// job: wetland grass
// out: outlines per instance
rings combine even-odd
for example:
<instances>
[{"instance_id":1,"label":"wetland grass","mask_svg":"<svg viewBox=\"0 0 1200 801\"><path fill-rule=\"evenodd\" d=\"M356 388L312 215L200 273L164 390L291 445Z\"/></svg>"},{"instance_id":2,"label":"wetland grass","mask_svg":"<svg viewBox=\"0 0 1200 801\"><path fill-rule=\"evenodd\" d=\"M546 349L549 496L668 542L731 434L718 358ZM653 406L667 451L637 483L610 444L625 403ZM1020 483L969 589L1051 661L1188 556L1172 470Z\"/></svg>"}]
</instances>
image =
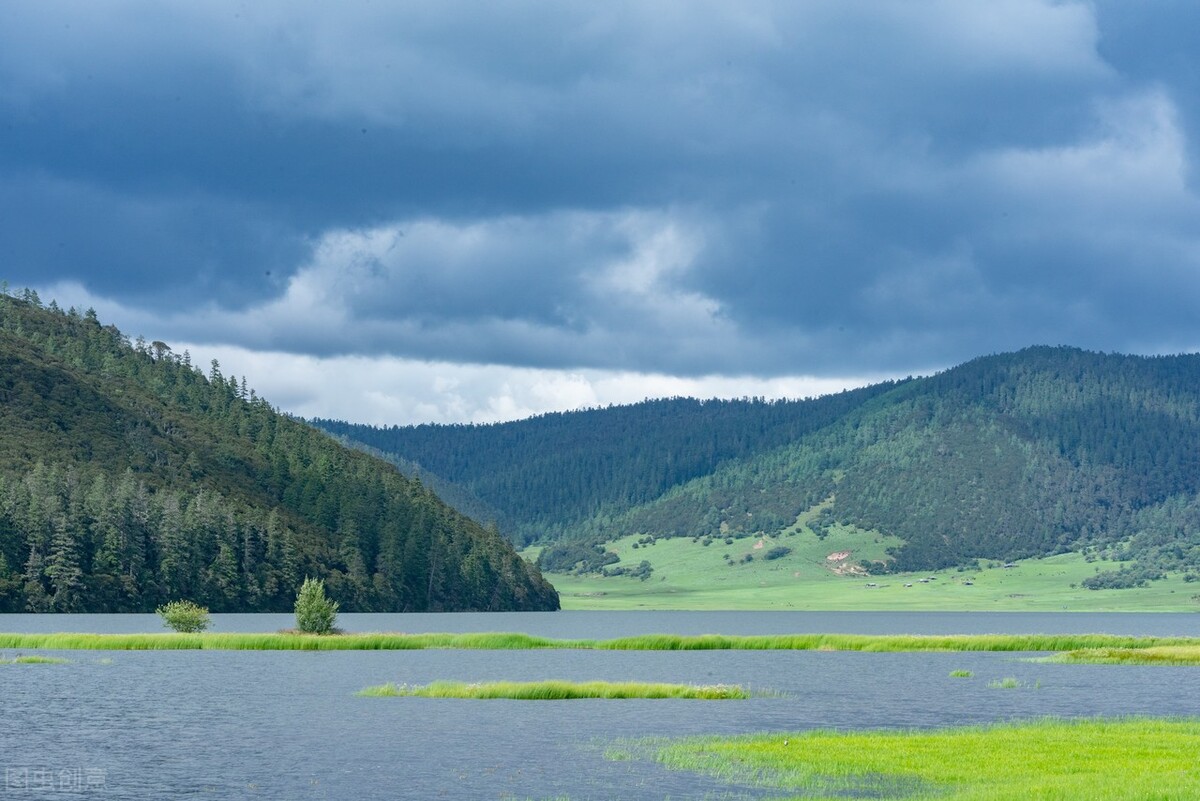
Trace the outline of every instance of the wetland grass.
<instances>
[{"instance_id":1,"label":"wetland grass","mask_svg":"<svg viewBox=\"0 0 1200 801\"><path fill-rule=\"evenodd\" d=\"M4 658L0 658L0 665L37 664L67 664L69 660L63 658L38 655L19 655L10 659Z\"/></svg>"},{"instance_id":2,"label":"wetland grass","mask_svg":"<svg viewBox=\"0 0 1200 801\"><path fill-rule=\"evenodd\" d=\"M1078 649L1045 658L1040 661L1075 664L1115 664L1200 666L1200 646L1163 646L1140 649L1118 648Z\"/></svg>"},{"instance_id":3,"label":"wetland grass","mask_svg":"<svg viewBox=\"0 0 1200 801\"><path fill-rule=\"evenodd\" d=\"M991 689L1017 689L1025 686L1021 681L1013 677L1008 677L990 681L987 686Z\"/></svg>"},{"instance_id":4,"label":"wetland grass","mask_svg":"<svg viewBox=\"0 0 1200 801\"><path fill-rule=\"evenodd\" d=\"M252 633L159 633L129 634L63 633L44 634L0 633L0 649L107 650L391 650L440 649L487 650L572 649L656 651L719 650L801 650L891 652L945 651L1058 652L1097 649L1140 649L1174 647L1200 649L1200 638L1162 637L1137 637L1096 634L1072 635L900 635L811 634L747 636L654 634L605 640L555 639L509 632L457 633L371 633L316 635L288 632Z\"/></svg>"},{"instance_id":5,"label":"wetland grass","mask_svg":"<svg viewBox=\"0 0 1200 801\"><path fill-rule=\"evenodd\" d=\"M1200 773L1195 770L1196 754L1200 752L1200 720L1134 718L1130 719L1046 720L990 726L933 730L836 732L824 731L731 737L691 738L675 742L649 741L643 745L666 767L713 776L731 783L750 784L821 798L867 795L878 798L937 799L944 801L1027 801L1031 799L1088 799L1094 801L1158 801L1200 798Z\"/></svg>"},{"instance_id":6,"label":"wetland grass","mask_svg":"<svg viewBox=\"0 0 1200 801\"><path fill-rule=\"evenodd\" d=\"M953 678L972 678L974 675L972 671L968 670L960 670L962 669L950 672L949 676Z\"/></svg>"},{"instance_id":7,"label":"wetland grass","mask_svg":"<svg viewBox=\"0 0 1200 801\"><path fill-rule=\"evenodd\" d=\"M587 647L605 650L805 650L878 652L971 651L1019 652L1024 651L1062 651L1105 647L1137 649L1158 646L1200 645L1200 639L1140 637L1097 634L1073 635L1005 635L995 634L973 635L897 635L807 634L748 636L718 635L690 636L654 634L598 641L578 641L577 646L564 643L563 647Z\"/></svg>"},{"instance_id":8,"label":"wetland grass","mask_svg":"<svg viewBox=\"0 0 1200 801\"><path fill-rule=\"evenodd\" d=\"M589 699L666 699L737 700L749 698L751 693L738 685L692 685L659 683L594 681L580 682L549 680L533 682L519 682L505 681L478 683L440 681L418 686L387 684L365 688L356 695L367 697L412 697L468 699L552 700Z\"/></svg>"},{"instance_id":9,"label":"wetland grass","mask_svg":"<svg viewBox=\"0 0 1200 801\"><path fill-rule=\"evenodd\" d=\"M418 634L378 633L316 635L294 632L240 633L159 633L125 634L69 633L39 634L0 634L0 648L72 650L414 650L436 648L474 650L507 650L548 648L557 647L552 640L519 633Z\"/></svg>"}]
</instances>

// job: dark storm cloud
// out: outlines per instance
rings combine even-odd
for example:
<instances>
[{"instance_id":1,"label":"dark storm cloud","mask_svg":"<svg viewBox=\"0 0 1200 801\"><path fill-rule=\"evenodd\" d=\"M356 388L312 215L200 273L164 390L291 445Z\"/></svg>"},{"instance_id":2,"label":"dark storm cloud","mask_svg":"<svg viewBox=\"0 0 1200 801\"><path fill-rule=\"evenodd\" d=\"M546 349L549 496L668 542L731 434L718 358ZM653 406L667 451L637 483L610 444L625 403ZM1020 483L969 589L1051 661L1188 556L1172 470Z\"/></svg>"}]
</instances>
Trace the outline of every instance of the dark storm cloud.
<instances>
[{"instance_id":1,"label":"dark storm cloud","mask_svg":"<svg viewBox=\"0 0 1200 801\"><path fill-rule=\"evenodd\" d=\"M328 355L360 353L531 366L587 366L693 374L834 372L917 369L1038 342L1143 351L1194 348L1200 260L1195 174L1198 62L1187 41L1198 16L1187 3L923 2L493 4L148 3L7 3L0 16L0 274L17 284L71 285L183 338Z\"/></svg>"}]
</instances>

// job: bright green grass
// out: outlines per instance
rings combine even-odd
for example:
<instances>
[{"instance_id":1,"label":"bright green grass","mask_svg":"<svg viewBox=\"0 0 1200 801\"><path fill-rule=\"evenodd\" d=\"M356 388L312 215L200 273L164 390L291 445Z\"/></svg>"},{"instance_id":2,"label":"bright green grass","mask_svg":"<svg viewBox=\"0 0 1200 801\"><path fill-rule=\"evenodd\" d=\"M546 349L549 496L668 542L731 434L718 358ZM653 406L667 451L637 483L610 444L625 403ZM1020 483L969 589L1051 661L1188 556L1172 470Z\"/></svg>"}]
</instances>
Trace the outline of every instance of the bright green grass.
<instances>
[{"instance_id":1,"label":"bright green grass","mask_svg":"<svg viewBox=\"0 0 1200 801\"><path fill-rule=\"evenodd\" d=\"M708 737L647 744L666 767L710 775L729 782L754 784L819 798L865 795L887 799L938 799L942 801L1041 801L1077 799L1092 801L1174 801L1200 798L1200 777L1196 755L1200 753L1200 721L1149 719L1092 720L1073 721L1049 720L992 726L923 731L812 732L734 737Z\"/></svg>"},{"instance_id":2,"label":"bright green grass","mask_svg":"<svg viewBox=\"0 0 1200 801\"><path fill-rule=\"evenodd\" d=\"M849 527L835 527L823 541L803 527L796 535L739 539L728 545L718 538L707 547L688 538L657 539L656 544L632 548L637 537L627 537L605 545L622 559L611 567L634 566L646 559L655 569L646 582L625 576L610 577L545 574L559 592L563 609L581 610L664 609L729 609L1042 611L1200 611L1200 588L1174 575L1143 588L1092 591L1080 587L1081 582L1099 570L1115 569L1117 562L1089 561L1075 553L1017 562L1014 568L995 567L961 572L951 570L866 577L834 574L828 554L850 550L849 563L882 558L887 547L900 541ZM777 544L793 548L792 554L765 562L761 556ZM748 553L756 558L747 564L739 560ZM722 557L727 553L736 561L731 567ZM536 557L536 549L529 549L526 558ZM936 577L925 584L920 579Z\"/></svg>"},{"instance_id":3,"label":"bright green grass","mask_svg":"<svg viewBox=\"0 0 1200 801\"><path fill-rule=\"evenodd\" d=\"M562 647L561 642L519 633L412 634L392 633L343 634L322 636L280 632L264 633L181 633L159 632L131 634L64 633L42 634L0 634L0 648L22 649L79 650L416 650L432 648L481 650L521 650Z\"/></svg>"},{"instance_id":4,"label":"bright green grass","mask_svg":"<svg viewBox=\"0 0 1200 801\"><path fill-rule=\"evenodd\" d=\"M0 658L0 665L29 664L65 664L69 661L63 658L35 655L21 655L11 659Z\"/></svg>"},{"instance_id":5,"label":"bright green grass","mask_svg":"<svg viewBox=\"0 0 1200 801\"><path fill-rule=\"evenodd\" d=\"M722 635L698 635L692 636L653 634L600 641L573 647L587 647L605 650L812 650L882 652L961 651L1062 651L1098 648L1147 648L1157 646L1200 646L1196 638L1144 638L1101 634L1025 635L897 635L811 634L744 636Z\"/></svg>"},{"instance_id":6,"label":"bright green grass","mask_svg":"<svg viewBox=\"0 0 1200 801\"><path fill-rule=\"evenodd\" d=\"M953 678L972 678L975 674L969 670L963 670L961 669L950 672L949 676Z\"/></svg>"},{"instance_id":7,"label":"bright green grass","mask_svg":"<svg viewBox=\"0 0 1200 801\"><path fill-rule=\"evenodd\" d=\"M408 697L478 699L547 700L590 699L689 699L712 700L744 699L750 697L750 693L742 687L734 685L715 685L703 686L678 684L598 681L576 682L551 680L535 682L505 682L469 683L440 681L420 686L398 685L391 683L365 688L356 695L371 697Z\"/></svg>"},{"instance_id":8,"label":"bright green grass","mask_svg":"<svg viewBox=\"0 0 1200 801\"><path fill-rule=\"evenodd\" d=\"M0 634L0 649L95 650L408 650L431 649L494 650L565 649L608 650L811 650L889 652L943 651L1072 651L1086 649L1142 649L1166 646L1186 646L1200 649L1200 639L1175 637L1135 637L1099 634L1027 635L897 635L807 634L749 636L652 634L605 640L559 640L518 633L453 633L406 634L374 633L319 636L282 633L196 633L98 634L92 633Z\"/></svg>"},{"instance_id":9,"label":"bright green grass","mask_svg":"<svg viewBox=\"0 0 1200 801\"><path fill-rule=\"evenodd\" d=\"M1165 646L1142 649L1114 648L1086 649L1073 650L1047 658L1043 661L1066 663L1164 665L1200 665L1200 646Z\"/></svg>"}]
</instances>

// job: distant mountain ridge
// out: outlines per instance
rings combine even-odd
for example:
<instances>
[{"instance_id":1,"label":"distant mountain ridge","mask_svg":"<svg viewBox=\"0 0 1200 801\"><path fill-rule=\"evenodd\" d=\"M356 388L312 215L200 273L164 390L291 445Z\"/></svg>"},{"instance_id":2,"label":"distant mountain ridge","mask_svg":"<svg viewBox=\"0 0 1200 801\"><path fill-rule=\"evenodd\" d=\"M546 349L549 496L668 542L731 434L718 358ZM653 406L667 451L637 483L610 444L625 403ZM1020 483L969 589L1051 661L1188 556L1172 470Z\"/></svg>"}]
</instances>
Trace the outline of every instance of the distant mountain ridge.
<instances>
[{"instance_id":1,"label":"distant mountain ridge","mask_svg":"<svg viewBox=\"0 0 1200 801\"><path fill-rule=\"evenodd\" d=\"M505 540L442 502L419 482L407 479L386 462L342 446L302 422L281 415L240 381L223 376L215 360L206 375L164 343L129 342L115 327L101 325L94 313L47 307L28 289L20 299L0 294L0 611L145 612L170 599L187 598L219 611L289 611L304 576L320 577L344 611L539 610L559 608L556 591Z\"/></svg>"},{"instance_id":2,"label":"distant mountain ridge","mask_svg":"<svg viewBox=\"0 0 1200 801\"><path fill-rule=\"evenodd\" d=\"M701 401L678 399L552 415L490 426L427 426L380 428L316 421L323 427L414 463L498 509L508 533L523 541L555 542L575 539L598 543L629 534L696 537L775 533L794 525L799 514L822 504L821 518L899 537L906 543L893 551L892 569L932 569L984 559L1005 560L1070 551L1099 552L1133 562L1118 575L1097 578L1111 586L1134 585L1169 571L1200 569L1200 355L1146 357L1095 353L1067 347L1035 347L1013 353L982 357L941 373L805 401Z\"/></svg>"},{"instance_id":3,"label":"distant mountain ridge","mask_svg":"<svg viewBox=\"0 0 1200 801\"><path fill-rule=\"evenodd\" d=\"M709 474L722 463L792 442L829 424L862 403L896 385L891 382L807 401L660 399L631 405L547 414L515 422L484 425L431 425L379 428L315 418L311 423L349 442L358 442L395 461L406 473L430 475L457 487L457 492L494 511L498 522L518 541L540 540L595 518L655 500L665 492L692 479Z\"/></svg>"}]
</instances>

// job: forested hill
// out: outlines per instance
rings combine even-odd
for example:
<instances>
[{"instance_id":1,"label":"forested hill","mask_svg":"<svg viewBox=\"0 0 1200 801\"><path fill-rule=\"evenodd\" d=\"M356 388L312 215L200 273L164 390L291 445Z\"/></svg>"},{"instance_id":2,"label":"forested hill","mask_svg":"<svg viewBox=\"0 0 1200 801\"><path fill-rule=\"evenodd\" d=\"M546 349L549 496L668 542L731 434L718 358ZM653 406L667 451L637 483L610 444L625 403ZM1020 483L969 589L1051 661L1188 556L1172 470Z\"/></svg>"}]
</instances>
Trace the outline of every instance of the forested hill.
<instances>
[{"instance_id":1,"label":"forested hill","mask_svg":"<svg viewBox=\"0 0 1200 801\"><path fill-rule=\"evenodd\" d=\"M27 290L20 299L0 294L0 611L148 611L167 600L187 598L219 611L289 611L304 576L321 577L344 611L556 610L557 593L504 539L441 502L432 492L377 458L343 447L306 424L280 415L241 380L223 376L215 361L205 373L163 343L130 342L114 327L101 325L94 313L45 307Z\"/></svg>"},{"instance_id":2,"label":"forested hill","mask_svg":"<svg viewBox=\"0 0 1200 801\"><path fill-rule=\"evenodd\" d=\"M515 532L550 543L565 536L597 542L626 535L725 537L794 531L802 513L815 533L836 522L903 538L891 564L872 567L922 569L965 563L978 558L1011 559L1067 551L1101 551L1135 561L1120 576L1102 577L1115 585L1141 582L1164 569L1200 567L1200 356L1138 357L1041 347L978 359L936 375L810 401L780 403L668 401L558 415L493 426L425 426L379 429L321 424L406 459L461 485L508 516Z\"/></svg>"},{"instance_id":3,"label":"forested hill","mask_svg":"<svg viewBox=\"0 0 1200 801\"><path fill-rule=\"evenodd\" d=\"M557 537L561 532L598 515L612 515L659 497L668 490L710 472L729 460L747 457L797 440L835 422L865 402L895 387L889 383L804 401L662 399L624 406L549 414L510 423L486 425L427 425L381 428L320 419L311 422L345 440L364 444L396 462L404 471L455 485L460 508L488 510L509 536L524 542Z\"/></svg>"}]
</instances>

